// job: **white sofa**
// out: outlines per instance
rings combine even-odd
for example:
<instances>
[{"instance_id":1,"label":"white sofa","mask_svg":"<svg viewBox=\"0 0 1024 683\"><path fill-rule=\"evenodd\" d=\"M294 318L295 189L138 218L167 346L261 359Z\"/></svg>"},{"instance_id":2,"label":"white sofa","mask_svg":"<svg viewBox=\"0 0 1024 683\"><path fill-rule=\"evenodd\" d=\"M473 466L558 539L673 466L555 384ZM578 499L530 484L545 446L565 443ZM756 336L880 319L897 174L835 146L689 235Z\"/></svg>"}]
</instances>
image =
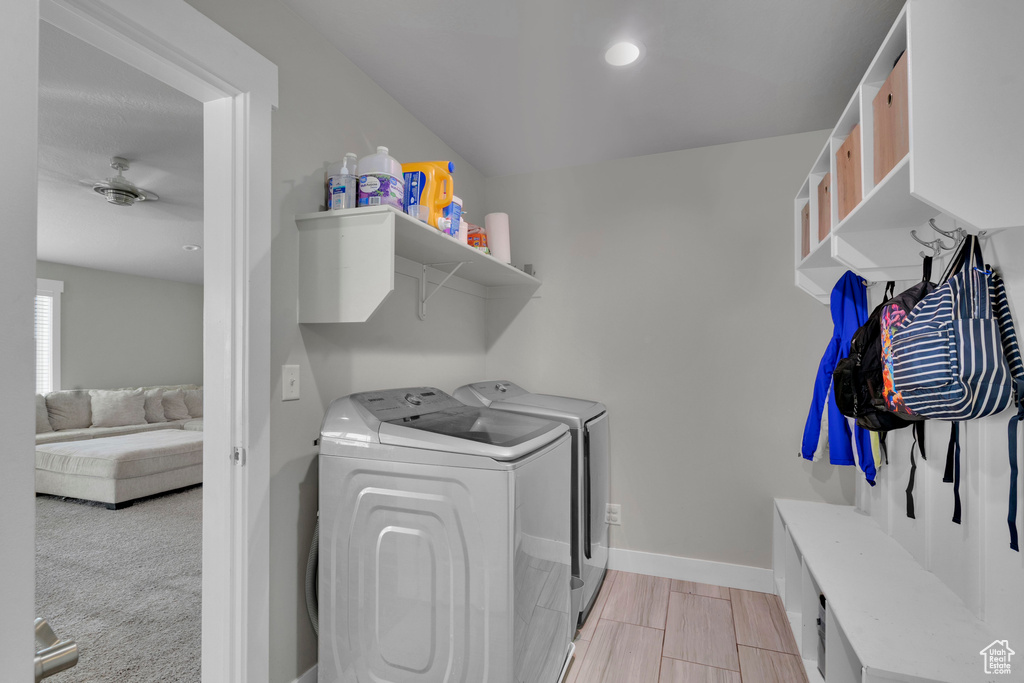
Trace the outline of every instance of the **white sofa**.
<instances>
[{"instance_id":1,"label":"white sofa","mask_svg":"<svg viewBox=\"0 0 1024 683\"><path fill-rule=\"evenodd\" d=\"M102 502L112 509L126 507L133 499L202 483L202 388L195 385L174 385L113 390L81 390L59 391L36 397L36 492Z\"/></svg>"}]
</instances>

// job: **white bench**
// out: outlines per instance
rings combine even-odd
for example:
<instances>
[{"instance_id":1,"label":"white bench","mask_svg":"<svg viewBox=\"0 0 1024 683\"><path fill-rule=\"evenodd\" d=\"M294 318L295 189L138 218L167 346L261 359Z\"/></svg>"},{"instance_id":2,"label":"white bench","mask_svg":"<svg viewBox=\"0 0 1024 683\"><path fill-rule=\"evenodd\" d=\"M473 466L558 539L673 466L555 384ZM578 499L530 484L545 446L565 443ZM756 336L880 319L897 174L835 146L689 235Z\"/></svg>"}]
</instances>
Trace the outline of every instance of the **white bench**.
<instances>
[{"instance_id":1,"label":"white bench","mask_svg":"<svg viewBox=\"0 0 1024 683\"><path fill-rule=\"evenodd\" d=\"M202 483L203 433L172 428L155 431L85 440L40 445L36 446L36 492L106 503L109 509L121 509L135 499Z\"/></svg>"}]
</instances>

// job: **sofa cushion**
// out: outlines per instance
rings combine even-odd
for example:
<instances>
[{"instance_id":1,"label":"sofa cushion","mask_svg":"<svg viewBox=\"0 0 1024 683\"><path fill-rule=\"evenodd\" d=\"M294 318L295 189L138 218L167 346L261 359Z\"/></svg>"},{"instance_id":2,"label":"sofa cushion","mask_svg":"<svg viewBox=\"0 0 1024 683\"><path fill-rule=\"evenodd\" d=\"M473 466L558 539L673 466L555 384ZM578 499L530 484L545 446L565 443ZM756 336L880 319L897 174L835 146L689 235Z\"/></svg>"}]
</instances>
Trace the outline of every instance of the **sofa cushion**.
<instances>
[{"instance_id":1,"label":"sofa cushion","mask_svg":"<svg viewBox=\"0 0 1024 683\"><path fill-rule=\"evenodd\" d=\"M182 429L185 421L178 422L148 423L115 427L92 427L88 428L57 431L36 435L36 445L100 438L110 436L139 433L165 429Z\"/></svg>"},{"instance_id":2,"label":"sofa cushion","mask_svg":"<svg viewBox=\"0 0 1024 683\"><path fill-rule=\"evenodd\" d=\"M147 423L158 423L166 421L162 401L164 390L161 388L155 388L144 391L145 400L144 403L145 419Z\"/></svg>"},{"instance_id":3,"label":"sofa cushion","mask_svg":"<svg viewBox=\"0 0 1024 683\"><path fill-rule=\"evenodd\" d=\"M138 424L145 424L146 420L144 404L145 400L144 392L139 388L134 390L90 390L92 414L92 427L117 427Z\"/></svg>"},{"instance_id":4,"label":"sofa cushion","mask_svg":"<svg viewBox=\"0 0 1024 683\"><path fill-rule=\"evenodd\" d=\"M125 479L155 474L202 463L203 438L201 434L173 429L163 429L136 434L36 446L36 468L47 471L112 479Z\"/></svg>"},{"instance_id":5,"label":"sofa cushion","mask_svg":"<svg viewBox=\"0 0 1024 683\"><path fill-rule=\"evenodd\" d=\"M184 397L184 390L179 389L176 389L163 392L162 403L166 420L170 421L179 420L186 420L191 417L185 404Z\"/></svg>"},{"instance_id":6,"label":"sofa cushion","mask_svg":"<svg viewBox=\"0 0 1024 683\"><path fill-rule=\"evenodd\" d=\"M36 434L52 432L53 428L49 421L48 412L45 397L38 393L35 398L36 400Z\"/></svg>"},{"instance_id":7,"label":"sofa cushion","mask_svg":"<svg viewBox=\"0 0 1024 683\"><path fill-rule=\"evenodd\" d=\"M186 422L182 425L182 429L188 431L196 431L201 432L205 429L203 426L204 422L202 418L194 419Z\"/></svg>"},{"instance_id":8,"label":"sofa cushion","mask_svg":"<svg viewBox=\"0 0 1024 683\"><path fill-rule=\"evenodd\" d=\"M46 395L46 403L49 421L54 431L68 429L89 428L92 424L91 399L88 390L66 390L52 392Z\"/></svg>"},{"instance_id":9,"label":"sofa cushion","mask_svg":"<svg viewBox=\"0 0 1024 683\"><path fill-rule=\"evenodd\" d=\"M189 389L184 391L184 399L186 407L190 416L194 418L198 418L203 416L203 389Z\"/></svg>"}]
</instances>

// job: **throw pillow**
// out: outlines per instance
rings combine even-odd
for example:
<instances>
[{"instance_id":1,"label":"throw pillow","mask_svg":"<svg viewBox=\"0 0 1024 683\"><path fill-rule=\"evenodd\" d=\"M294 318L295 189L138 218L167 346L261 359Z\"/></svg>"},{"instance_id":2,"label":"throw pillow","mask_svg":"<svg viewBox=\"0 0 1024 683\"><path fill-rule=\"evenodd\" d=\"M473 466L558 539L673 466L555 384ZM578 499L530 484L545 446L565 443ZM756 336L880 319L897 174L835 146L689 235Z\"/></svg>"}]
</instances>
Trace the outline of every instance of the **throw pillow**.
<instances>
[{"instance_id":1,"label":"throw pillow","mask_svg":"<svg viewBox=\"0 0 1024 683\"><path fill-rule=\"evenodd\" d=\"M92 424L91 405L91 399L88 390L66 390L52 392L46 395L46 403L49 421L54 431L69 429L87 428Z\"/></svg>"},{"instance_id":2,"label":"throw pillow","mask_svg":"<svg viewBox=\"0 0 1024 683\"><path fill-rule=\"evenodd\" d=\"M162 401L166 421L188 420L191 416L189 414L184 401L184 391L179 389L168 391L164 391Z\"/></svg>"},{"instance_id":3,"label":"throw pillow","mask_svg":"<svg viewBox=\"0 0 1024 683\"><path fill-rule=\"evenodd\" d=\"M147 423L165 422L166 418L164 412L162 401L164 390L160 388L154 388L144 392L145 399L144 403L145 419Z\"/></svg>"},{"instance_id":4,"label":"throw pillow","mask_svg":"<svg viewBox=\"0 0 1024 683\"><path fill-rule=\"evenodd\" d=\"M133 390L90 390L92 414L92 427L112 427L141 424L146 424L144 392L140 389Z\"/></svg>"},{"instance_id":5,"label":"throw pillow","mask_svg":"<svg viewBox=\"0 0 1024 683\"><path fill-rule=\"evenodd\" d=\"M184 401L189 414L192 418L198 418L203 416L203 389L189 389L184 391Z\"/></svg>"},{"instance_id":6,"label":"throw pillow","mask_svg":"<svg viewBox=\"0 0 1024 683\"><path fill-rule=\"evenodd\" d=\"M54 431L49 420L45 397L40 394L36 394L36 434L43 433Z\"/></svg>"}]
</instances>

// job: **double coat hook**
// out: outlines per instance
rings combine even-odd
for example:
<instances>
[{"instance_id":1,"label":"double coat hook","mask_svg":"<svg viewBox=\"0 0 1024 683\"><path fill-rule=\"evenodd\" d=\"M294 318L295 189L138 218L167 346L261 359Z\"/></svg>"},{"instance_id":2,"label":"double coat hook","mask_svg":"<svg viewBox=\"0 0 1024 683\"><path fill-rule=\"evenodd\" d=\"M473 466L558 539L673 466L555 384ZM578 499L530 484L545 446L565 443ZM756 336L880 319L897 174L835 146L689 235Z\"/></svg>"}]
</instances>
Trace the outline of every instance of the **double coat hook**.
<instances>
[{"instance_id":1,"label":"double coat hook","mask_svg":"<svg viewBox=\"0 0 1024 683\"><path fill-rule=\"evenodd\" d=\"M916 230L912 230L911 235L914 240L928 248L933 250L932 258L938 258L942 250L949 250L955 248L947 246L942 242L941 238L937 238L932 241L926 241L918 237ZM925 258L926 254L923 252L919 252L920 258ZM952 236L950 234L942 233L948 236ZM933 223L932 227L935 227Z\"/></svg>"}]
</instances>

